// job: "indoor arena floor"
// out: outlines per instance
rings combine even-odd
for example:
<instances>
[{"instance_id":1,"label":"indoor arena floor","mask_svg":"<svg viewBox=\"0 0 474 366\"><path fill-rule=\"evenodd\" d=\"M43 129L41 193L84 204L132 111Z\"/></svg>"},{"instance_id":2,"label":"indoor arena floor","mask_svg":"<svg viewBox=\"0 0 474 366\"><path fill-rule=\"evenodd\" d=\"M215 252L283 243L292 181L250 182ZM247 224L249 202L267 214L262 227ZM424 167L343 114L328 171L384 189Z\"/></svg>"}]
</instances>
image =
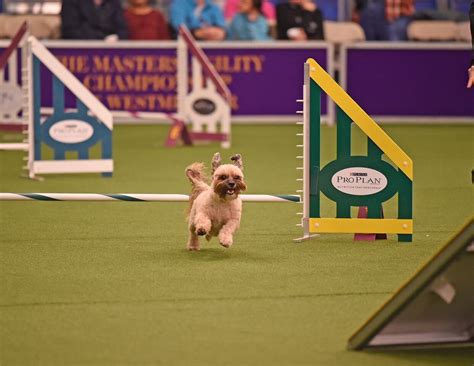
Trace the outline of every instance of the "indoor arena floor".
<instances>
[{"instance_id":1,"label":"indoor arena floor","mask_svg":"<svg viewBox=\"0 0 474 366\"><path fill-rule=\"evenodd\" d=\"M344 365L349 366L408 365L471 365L474 359L474 349L379 352L346 351L347 340L380 305L454 234L474 212L472 179L474 130L472 126L386 125L382 127L414 160L414 204L415 234L413 243L399 243L393 234L386 241L354 243L352 235L324 235L297 245L291 240L301 235L297 213L302 205L293 203L245 203L241 227L231 249L222 248L215 239L205 244L200 252L186 252L186 203L62 202L0 202L0 365L104 365L135 364L190 365ZM236 152L243 154L248 194L294 194L298 188L298 130L296 126L235 125L233 129L233 147L223 152L217 144L167 149L163 146L167 130L166 126L116 126L114 130L115 173L111 179L96 175L53 175L40 182L21 178L22 152L0 152L0 192L180 193L189 193L189 184L184 175L185 166L195 161L209 161L213 153L220 150L225 158ZM323 159L327 162L335 153L335 128L323 127ZM354 151L364 153L365 139L354 129ZM395 202L389 202L384 209L386 217L395 217ZM0 137L5 143L17 137L4 132ZM335 209L327 203L322 213L329 216Z\"/></svg>"}]
</instances>

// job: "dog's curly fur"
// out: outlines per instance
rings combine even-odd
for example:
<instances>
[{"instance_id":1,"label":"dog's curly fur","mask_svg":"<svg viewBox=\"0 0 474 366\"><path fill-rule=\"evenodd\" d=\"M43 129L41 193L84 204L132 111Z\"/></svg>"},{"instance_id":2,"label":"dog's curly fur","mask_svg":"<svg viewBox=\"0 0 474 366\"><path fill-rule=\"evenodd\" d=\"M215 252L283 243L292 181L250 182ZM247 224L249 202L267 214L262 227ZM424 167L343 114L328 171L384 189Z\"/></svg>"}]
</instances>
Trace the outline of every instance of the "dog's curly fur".
<instances>
[{"instance_id":1,"label":"dog's curly fur","mask_svg":"<svg viewBox=\"0 0 474 366\"><path fill-rule=\"evenodd\" d=\"M242 204L239 194L247 188L244 180L242 160L240 154L234 155L231 159L234 163L221 165L220 153L215 153L212 162L212 180L210 186L207 182L204 163L194 163L186 168L186 174L192 185L192 189L189 202L188 225L190 233L187 245L187 250L200 250L199 236L205 236L209 241L213 236L217 236L221 245L228 248L232 245L234 232L239 228L242 209Z\"/></svg>"}]
</instances>

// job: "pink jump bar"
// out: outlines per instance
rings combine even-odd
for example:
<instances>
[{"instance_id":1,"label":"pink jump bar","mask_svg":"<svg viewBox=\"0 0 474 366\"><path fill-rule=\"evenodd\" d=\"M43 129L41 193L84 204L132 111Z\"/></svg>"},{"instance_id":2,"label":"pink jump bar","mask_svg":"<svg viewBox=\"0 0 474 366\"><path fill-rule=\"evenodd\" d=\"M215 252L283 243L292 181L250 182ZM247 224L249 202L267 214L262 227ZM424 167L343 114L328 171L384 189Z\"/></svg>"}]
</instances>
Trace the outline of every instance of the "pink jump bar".
<instances>
[{"instance_id":1,"label":"pink jump bar","mask_svg":"<svg viewBox=\"0 0 474 366\"><path fill-rule=\"evenodd\" d=\"M0 55L0 71L4 68L7 63L10 56L17 48L23 37L27 31L28 27L26 20L21 26L17 33L16 33L7 49Z\"/></svg>"}]
</instances>

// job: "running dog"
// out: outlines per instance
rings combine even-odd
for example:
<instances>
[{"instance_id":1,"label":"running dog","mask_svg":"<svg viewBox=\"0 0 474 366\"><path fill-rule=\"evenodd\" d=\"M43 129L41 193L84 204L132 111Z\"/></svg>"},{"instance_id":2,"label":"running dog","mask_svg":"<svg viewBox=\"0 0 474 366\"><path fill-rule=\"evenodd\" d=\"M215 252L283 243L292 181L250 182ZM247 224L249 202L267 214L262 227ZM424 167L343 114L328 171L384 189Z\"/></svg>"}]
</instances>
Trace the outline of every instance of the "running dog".
<instances>
[{"instance_id":1,"label":"running dog","mask_svg":"<svg viewBox=\"0 0 474 366\"><path fill-rule=\"evenodd\" d=\"M200 250L199 236L205 236L208 241L213 237L217 236L220 244L227 249L233 244L233 236L240 224L242 208L242 203L239 193L245 191L247 187L244 181L242 159L240 153L231 157L232 164L221 164L221 154L215 153L212 160L212 180L210 186L207 182L204 172L205 167L203 163L195 163L186 168L186 175L192 184L192 190L189 201L188 227L190 232L187 249L191 251Z\"/></svg>"}]
</instances>

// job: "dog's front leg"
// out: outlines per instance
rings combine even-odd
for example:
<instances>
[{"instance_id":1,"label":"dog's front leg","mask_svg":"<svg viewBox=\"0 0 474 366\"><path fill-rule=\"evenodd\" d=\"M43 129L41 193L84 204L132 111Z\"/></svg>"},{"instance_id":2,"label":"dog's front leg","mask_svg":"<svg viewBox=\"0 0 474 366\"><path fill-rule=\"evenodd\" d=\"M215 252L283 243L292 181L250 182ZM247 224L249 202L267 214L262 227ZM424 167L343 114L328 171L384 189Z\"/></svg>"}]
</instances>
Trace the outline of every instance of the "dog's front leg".
<instances>
[{"instance_id":1,"label":"dog's front leg","mask_svg":"<svg viewBox=\"0 0 474 366\"><path fill-rule=\"evenodd\" d=\"M231 219L222 227L219 233L218 238L221 245L227 248L229 248L233 243L233 235L234 233L238 228L240 224L240 220L238 219Z\"/></svg>"},{"instance_id":2,"label":"dog's front leg","mask_svg":"<svg viewBox=\"0 0 474 366\"><path fill-rule=\"evenodd\" d=\"M202 236L209 234L211 230L212 224L210 219L206 214L202 213L197 213L194 222L195 230L195 234Z\"/></svg>"},{"instance_id":3,"label":"dog's front leg","mask_svg":"<svg viewBox=\"0 0 474 366\"><path fill-rule=\"evenodd\" d=\"M200 247L199 238L194 231L196 230L192 227L190 227L190 230L189 237L187 245L187 249L191 251L196 251L200 250Z\"/></svg>"}]
</instances>

